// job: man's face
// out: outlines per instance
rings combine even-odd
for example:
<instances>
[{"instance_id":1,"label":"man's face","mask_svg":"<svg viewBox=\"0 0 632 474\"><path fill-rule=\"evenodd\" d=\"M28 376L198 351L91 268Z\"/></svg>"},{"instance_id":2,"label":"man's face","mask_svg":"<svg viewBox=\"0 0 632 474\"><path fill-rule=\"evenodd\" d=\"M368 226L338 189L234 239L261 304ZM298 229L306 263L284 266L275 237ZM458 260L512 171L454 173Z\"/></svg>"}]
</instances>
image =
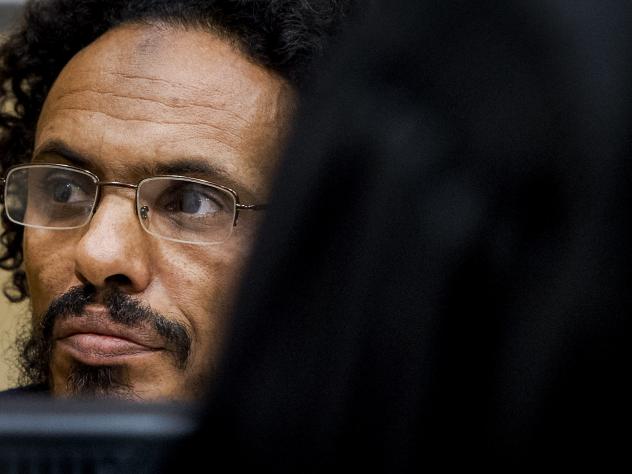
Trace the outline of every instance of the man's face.
<instances>
[{"instance_id":1,"label":"man's face","mask_svg":"<svg viewBox=\"0 0 632 474\"><path fill-rule=\"evenodd\" d=\"M121 187L104 187L95 213L87 226L71 230L25 229L23 252L36 328L45 313L52 316L50 379L54 395L81 393L114 394L141 399L185 399L199 396L217 358L224 320L233 297L237 279L250 248L260 212L243 211L228 241L214 245L191 245L158 238L143 231L135 209L134 190ZM286 132L293 91L285 81L256 65L227 42L203 31L128 25L109 32L75 56L63 70L47 98L37 128L33 162L72 164L87 169L104 181L119 181L134 184L160 170L203 179L234 189L243 203L265 203L267 187Z\"/></svg>"}]
</instances>

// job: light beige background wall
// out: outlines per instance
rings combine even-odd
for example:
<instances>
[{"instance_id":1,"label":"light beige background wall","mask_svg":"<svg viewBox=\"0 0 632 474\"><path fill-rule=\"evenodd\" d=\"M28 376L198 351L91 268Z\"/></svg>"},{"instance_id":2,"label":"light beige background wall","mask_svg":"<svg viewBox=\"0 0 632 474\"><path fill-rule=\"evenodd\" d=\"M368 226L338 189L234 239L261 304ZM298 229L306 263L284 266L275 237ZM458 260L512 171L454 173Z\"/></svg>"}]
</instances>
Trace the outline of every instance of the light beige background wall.
<instances>
[{"instance_id":1,"label":"light beige background wall","mask_svg":"<svg viewBox=\"0 0 632 474\"><path fill-rule=\"evenodd\" d=\"M4 295L0 295L0 390L2 390L16 385L17 379L15 341L18 333L24 326L27 322L29 318L28 303L21 303L17 304L9 302ZM3 288L5 283L10 277L10 273L5 271L0 270L0 284Z\"/></svg>"}]
</instances>

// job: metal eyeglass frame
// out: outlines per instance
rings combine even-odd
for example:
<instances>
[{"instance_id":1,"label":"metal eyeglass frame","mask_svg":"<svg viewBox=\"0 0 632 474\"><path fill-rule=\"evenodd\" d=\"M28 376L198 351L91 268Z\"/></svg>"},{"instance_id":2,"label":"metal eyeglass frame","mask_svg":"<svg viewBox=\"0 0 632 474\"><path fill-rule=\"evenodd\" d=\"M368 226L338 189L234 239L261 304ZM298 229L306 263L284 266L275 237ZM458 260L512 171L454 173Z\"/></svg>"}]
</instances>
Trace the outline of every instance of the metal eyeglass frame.
<instances>
[{"instance_id":1,"label":"metal eyeglass frame","mask_svg":"<svg viewBox=\"0 0 632 474\"><path fill-rule=\"evenodd\" d=\"M127 183L118 181L103 181L95 174L88 170L71 165L55 163L31 163L14 165L7 169L4 177L0 178L0 186L2 189L0 196L4 205L6 199L6 190L5 186L7 178L13 170L25 168L48 167L66 169L83 173L92 177L95 181L97 187L92 208L90 214L90 218L83 224L79 226L67 228L65 229L80 228L88 225L98 206L101 188L106 186L121 187L135 190L135 207L137 216L142 225L142 219L147 219L147 206L139 207L139 188L143 182L157 178L172 178L210 186L223 190L229 193L234 197L235 207L233 222L233 228L237 225L239 215L239 211L248 210L257 211L267 209L267 204L245 204L241 203L237 192L228 187L202 179L178 175L159 175L147 177L142 179L136 184ZM225 240L218 242L207 242L185 241L164 236L151 232L143 225L140 226L150 235L167 240L195 245L209 245L220 244L226 241L230 236ZM7 213L8 218L17 225L21 225L27 227L40 227L38 226L30 226L26 224L14 221ZM43 227L53 230L61 230L65 228Z\"/></svg>"}]
</instances>

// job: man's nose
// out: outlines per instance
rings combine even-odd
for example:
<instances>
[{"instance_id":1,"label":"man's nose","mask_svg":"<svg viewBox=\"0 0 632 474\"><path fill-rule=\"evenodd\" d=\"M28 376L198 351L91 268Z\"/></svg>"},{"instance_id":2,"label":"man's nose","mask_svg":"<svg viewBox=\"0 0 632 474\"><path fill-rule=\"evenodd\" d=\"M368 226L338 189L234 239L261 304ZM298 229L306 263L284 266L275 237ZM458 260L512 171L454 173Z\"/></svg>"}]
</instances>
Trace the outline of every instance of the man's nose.
<instances>
[{"instance_id":1,"label":"man's nose","mask_svg":"<svg viewBox=\"0 0 632 474\"><path fill-rule=\"evenodd\" d=\"M100 288L112 283L122 286L132 293L142 292L149 284L151 279L150 259L146 233L141 227L136 214L134 196L128 189L104 190L95 213L78 243L75 252L75 270L79 279Z\"/></svg>"}]
</instances>

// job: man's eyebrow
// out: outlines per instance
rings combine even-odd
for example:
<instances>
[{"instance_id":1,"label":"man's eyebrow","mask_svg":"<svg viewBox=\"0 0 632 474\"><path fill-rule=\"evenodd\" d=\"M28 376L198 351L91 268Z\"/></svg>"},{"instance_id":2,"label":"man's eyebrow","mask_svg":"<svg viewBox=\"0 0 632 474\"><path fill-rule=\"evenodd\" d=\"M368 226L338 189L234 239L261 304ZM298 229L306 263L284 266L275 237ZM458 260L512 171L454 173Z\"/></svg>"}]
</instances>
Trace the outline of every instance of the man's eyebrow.
<instances>
[{"instance_id":1,"label":"man's eyebrow","mask_svg":"<svg viewBox=\"0 0 632 474\"><path fill-rule=\"evenodd\" d=\"M193 174L202 175L213 178L227 179L232 181L231 176L223 169L203 159L186 158L183 158L164 163L156 163L151 165L152 174L159 175L186 175Z\"/></svg>"},{"instance_id":2,"label":"man's eyebrow","mask_svg":"<svg viewBox=\"0 0 632 474\"><path fill-rule=\"evenodd\" d=\"M173 175L197 177L219 184L230 187L236 191L240 191L249 194L249 190L238 180L226 170L203 158L182 158L161 163L152 163L151 167L148 174L153 176L160 175Z\"/></svg>"},{"instance_id":3,"label":"man's eyebrow","mask_svg":"<svg viewBox=\"0 0 632 474\"><path fill-rule=\"evenodd\" d=\"M152 164L151 169L149 174L153 176L162 175L171 175L186 176L204 179L213 183L228 187L239 193L240 197L245 198L250 200L255 199L250 189L241 181L237 179L226 170L203 158L181 158L169 162Z\"/></svg>"},{"instance_id":4,"label":"man's eyebrow","mask_svg":"<svg viewBox=\"0 0 632 474\"><path fill-rule=\"evenodd\" d=\"M75 166L87 169L91 169L94 161L89 157L82 154L74 150L64 142L59 140L52 140L46 142L34 151L34 158L44 154L55 154L60 156Z\"/></svg>"},{"instance_id":5,"label":"man's eyebrow","mask_svg":"<svg viewBox=\"0 0 632 474\"><path fill-rule=\"evenodd\" d=\"M249 190L245 188L241 182L237 180L227 171L203 158L180 158L168 162L133 164L127 169L141 178L159 175L176 175L187 176L192 175L215 182L249 194ZM77 152L64 142L60 140L51 140L40 146L34 153L34 158L47 154L53 154L58 155L75 166L96 172L97 160L87 155Z\"/></svg>"}]
</instances>

